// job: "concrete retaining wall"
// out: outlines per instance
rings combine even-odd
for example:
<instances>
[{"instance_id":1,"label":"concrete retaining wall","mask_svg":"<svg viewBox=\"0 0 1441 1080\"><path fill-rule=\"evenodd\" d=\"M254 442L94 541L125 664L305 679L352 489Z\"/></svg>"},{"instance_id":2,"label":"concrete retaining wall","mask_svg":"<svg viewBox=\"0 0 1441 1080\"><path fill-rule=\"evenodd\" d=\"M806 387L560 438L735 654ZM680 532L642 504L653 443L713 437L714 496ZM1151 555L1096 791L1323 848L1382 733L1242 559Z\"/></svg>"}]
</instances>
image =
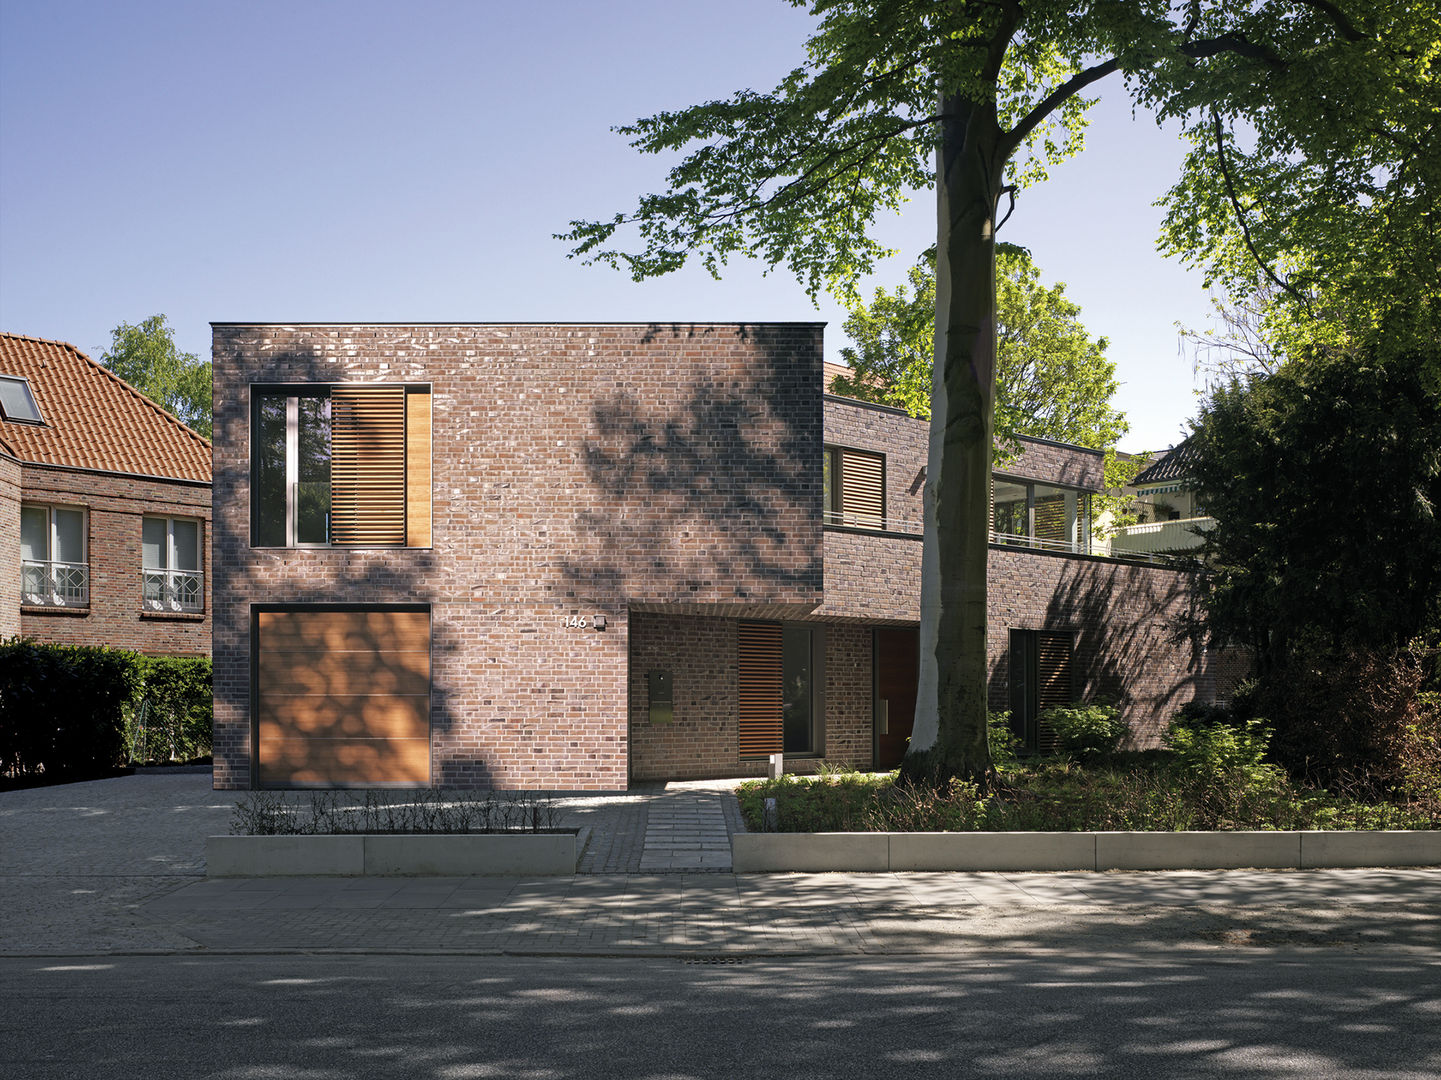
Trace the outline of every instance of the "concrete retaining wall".
<instances>
[{"instance_id":1,"label":"concrete retaining wall","mask_svg":"<svg viewBox=\"0 0 1441 1080\"><path fill-rule=\"evenodd\" d=\"M1217 869L1252 868L1300 869L1330 867L1441 866L1441 831L1318 832L1257 832L894 833L738 834L731 839L735 872L959 870L1015 871Z\"/></svg>"},{"instance_id":2,"label":"concrete retaining wall","mask_svg":"<svg viewBox=\"0 0 1441 1080\"><path fill-rule=\"evenodd\" d=\"M206 845L206 873L210 877L340 876L355 875L402 876L543 875L573 874L588 837L588 829L580 833L423 835L210 836Z\"/></svg>"}]
</instances>

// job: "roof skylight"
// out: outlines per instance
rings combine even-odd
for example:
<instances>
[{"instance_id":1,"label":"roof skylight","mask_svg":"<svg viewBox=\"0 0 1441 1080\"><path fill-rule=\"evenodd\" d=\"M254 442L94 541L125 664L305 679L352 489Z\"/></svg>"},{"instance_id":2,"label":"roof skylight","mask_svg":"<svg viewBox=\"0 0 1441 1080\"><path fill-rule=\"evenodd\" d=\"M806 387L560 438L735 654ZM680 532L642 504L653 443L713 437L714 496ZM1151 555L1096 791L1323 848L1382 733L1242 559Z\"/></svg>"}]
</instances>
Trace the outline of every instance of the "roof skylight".
<instances>
[{"instance_id":1,"label":"roof skylight","mask_svg":"<svg viewBox=\"0 0 1441 1080\"><path fill-rule=\"evenodd\" d=\"M0 416L5 420L40 424L44 421L26 378L6 375L0 375Z\"/></svg>"}]
</instances>

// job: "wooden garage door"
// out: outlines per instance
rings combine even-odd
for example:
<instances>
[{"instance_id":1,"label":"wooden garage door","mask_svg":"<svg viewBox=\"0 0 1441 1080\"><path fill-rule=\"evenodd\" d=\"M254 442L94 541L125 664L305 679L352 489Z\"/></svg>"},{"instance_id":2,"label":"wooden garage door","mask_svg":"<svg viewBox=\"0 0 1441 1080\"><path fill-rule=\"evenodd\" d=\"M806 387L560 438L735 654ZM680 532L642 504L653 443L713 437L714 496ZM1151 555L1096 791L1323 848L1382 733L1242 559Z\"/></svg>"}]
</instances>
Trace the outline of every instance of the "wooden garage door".
<instances>
[{"instance_id":1,"label":"wooden garage door","mask_svg":"<svg viewBox=\"0 0 1441 1080\"><path fill-rule=\"evenodd\" d=\"M263 785L296 784L318 785L427 784L430 778L429 704L430 680L430 613L423 611L325 611L260 612L257 616L257 683L259 778Z\"/></svg>"}]
</instances>

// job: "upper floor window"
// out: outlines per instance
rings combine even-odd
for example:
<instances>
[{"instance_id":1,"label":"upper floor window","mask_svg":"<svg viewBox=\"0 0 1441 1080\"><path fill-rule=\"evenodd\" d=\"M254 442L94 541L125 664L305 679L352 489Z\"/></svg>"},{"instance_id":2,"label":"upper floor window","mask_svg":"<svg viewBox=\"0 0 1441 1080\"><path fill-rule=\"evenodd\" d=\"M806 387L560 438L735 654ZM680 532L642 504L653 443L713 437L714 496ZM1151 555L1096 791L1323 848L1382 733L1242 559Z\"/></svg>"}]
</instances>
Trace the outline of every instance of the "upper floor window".
<instances>
[{"instance_id":1,"label":"upper floor window","mask_svg":"<svg viewBox=\"0 0 1441 1080\"><path fill-rule=\"evenodd\" d=\"M824 453L823 482L824 490L823 501L824 523L829 524L879 529L886 526L884 485L885 459L883 455L840 447L826 447Z\"/></svg>"},{"instance_id":2,"label":"upper floor window","mask_svg":"<svg viewBox=\"0 0 1441 1080\"><path fill-rule=\"evenodd\" d=\"M201 523L198 519L155 517L144 517L142 524L142 593L144 606L150 610L203 611L204 599L201 545Z\"/></svg>"},{"instance_id":3,"label":"upper floor window","mask_svg":"<svg viewBox=\"0 0 1441 1080\"><path fill-rule=\"evenodd\" d=\"M251 478L251 538L253 546L429 546L431 542L430 455L430 396L428 387L340 384L329 386L256 388L252 400Z\"/></svg>"},{"instance_id":4,"label":"upper floor window","mask_svg":"<svg viewBox=\"0 0 1441 1080\"><path fill-rule=\"evenodd\" d=\"M40 424L44 422L27 379L15 376L0 375L0 417L6 420Z\"/></svg>"},{"instance_id":5,"label":"upper floor window","mask_svg":"<svg viewBox=\"0 0 1441 1080\"><path fill-rule=\"evenodd\" d=\"M21 504L21 554L22 602L31 605L84 606L89 605L89 570L87 558L86 513L82 508Z\"/></svg>"},{"instance_id":6,"label":"upper floor window","mask_svg":"<svg viewBox=\"0 0 1441 1080\"><path fill-rule=\"evenodd\" d=\"M1090 494L1079 490L995 477L992 483L992 533L995 542L1079 553L1090 552Z\"/></svg>"}]
</instances>

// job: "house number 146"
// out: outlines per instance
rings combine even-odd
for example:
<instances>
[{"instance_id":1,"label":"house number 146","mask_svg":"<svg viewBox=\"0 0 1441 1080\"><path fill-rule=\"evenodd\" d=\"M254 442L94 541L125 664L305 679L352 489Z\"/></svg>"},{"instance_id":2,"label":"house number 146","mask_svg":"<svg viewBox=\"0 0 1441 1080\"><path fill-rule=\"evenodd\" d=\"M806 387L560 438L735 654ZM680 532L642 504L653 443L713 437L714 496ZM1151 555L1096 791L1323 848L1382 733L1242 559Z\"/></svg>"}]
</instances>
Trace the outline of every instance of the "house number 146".
<instances>
[{"instance_id":1,"label":"house number 146","mask_svg":"<svg viewBox=\"0 0 1441 1080\"><path fill-rule=\"evenodd\" d=\"M564 625L568 628L586 628L589 624L587 617L579 615L570 615L564 619Z\"/></svg>"}]
</instances>

